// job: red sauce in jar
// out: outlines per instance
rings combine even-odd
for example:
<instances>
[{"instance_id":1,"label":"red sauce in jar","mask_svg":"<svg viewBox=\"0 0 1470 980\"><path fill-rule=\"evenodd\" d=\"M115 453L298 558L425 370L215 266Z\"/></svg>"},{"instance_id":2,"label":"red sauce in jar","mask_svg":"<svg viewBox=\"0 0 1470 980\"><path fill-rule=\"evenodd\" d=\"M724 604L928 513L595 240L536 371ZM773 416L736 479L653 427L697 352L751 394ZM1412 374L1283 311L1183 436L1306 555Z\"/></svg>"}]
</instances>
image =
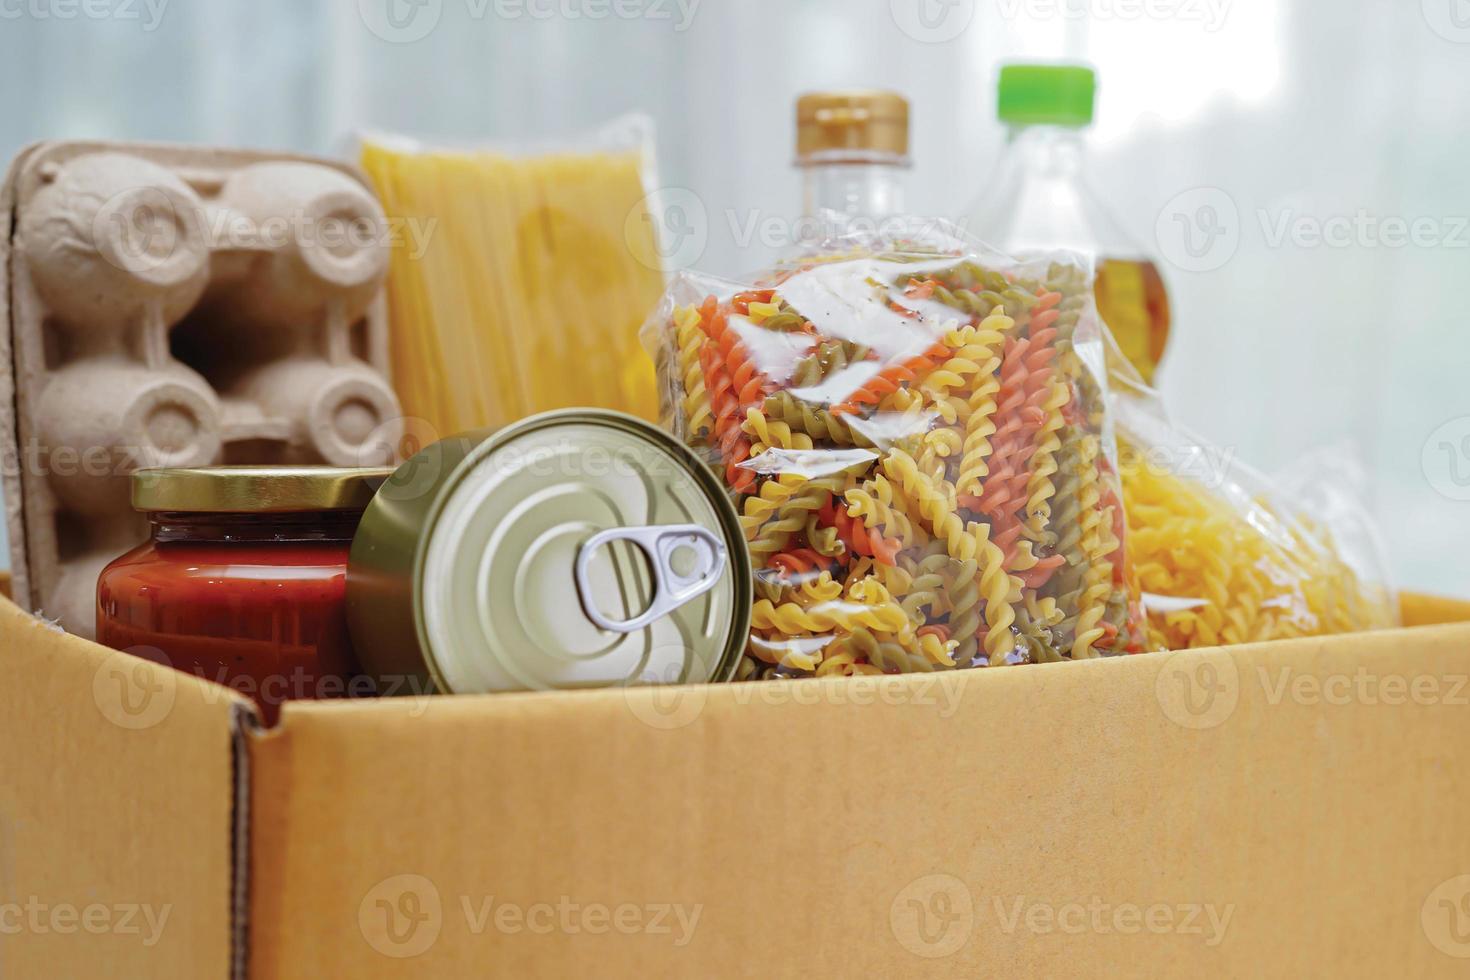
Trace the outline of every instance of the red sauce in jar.
<instances>
[{"instance_id":1,"label":"red sauce in jar","mask_svg":"<svg viewBox=\"0 0 1470 980\"><path fill-rule=\"evenodd\" d=\"M262 507L291 507L311 501L354 505L335 509L240 512L151 510L151 539L106 567L98 581L97 628L99 642L230 687L256 700L268 725L276 722L281 704L286 700L342 697L354 692L357 665L348 634L345 612L346 567L353 535L370 492L333 496L296 487L263 496ZM154 471L153 479L168 480L173 472L194 483L194 493L212 479L237 479L251 467L188 471ZM193 499L179 492L140 493L135 484L134 504L145 510L150 502L180 503ZM242 507L255 502L225 494L223 505ZM204 493L198 506L221 505L220 495ZM344 473L323 468L293 468L292 473Z\"/></svg>"}]
</instances>

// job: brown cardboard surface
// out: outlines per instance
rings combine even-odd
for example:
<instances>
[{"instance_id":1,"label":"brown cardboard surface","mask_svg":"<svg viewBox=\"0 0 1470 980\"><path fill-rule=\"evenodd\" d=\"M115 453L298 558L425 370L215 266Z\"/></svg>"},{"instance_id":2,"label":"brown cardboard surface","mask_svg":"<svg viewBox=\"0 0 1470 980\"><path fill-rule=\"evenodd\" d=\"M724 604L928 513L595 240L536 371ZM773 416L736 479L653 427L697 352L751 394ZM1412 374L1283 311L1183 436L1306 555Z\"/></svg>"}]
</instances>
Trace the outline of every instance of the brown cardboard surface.
<instances>
[{"instance_id":1,"label":"brown cardboard surface","mask_svg":"<svg viewBox=\"0 0 1470 980\"><path fill-rule=\"evenodd\" d=\"M56 632L0 600L0 930L35 905L44 927L0 932L0 977L228 978L234 955L248 956L248 977L714 976L1241 975L1463 976L1470 961L1470 781L1463 777L1470 732L1470 624L1176 654L927 677L287 706L281 729L249 736L250 811L235 811L230 746L243 700L184 675L135 673L141 662ZM250 935L232 948L232 821L249 838ZM1406 620L1470 617L1470 604L1405 596ZM110 926L94 936L65 917L96 906ZM155 934L142 907L170 914Z\"/></svg>"},{"instance_id":2,"label":"brown cardboard surface","mask_svg":"<svg viewBox=\"0 0 1470 980\"><path fill-rule=\"evenodd\" d=\"M223 980L230 976L233 776L231 763L232 713L242 701L225 690L59 633L0 598L0 862L0 978L38 978L177 978Z\"/></svg>"},{"instance_id":3,"label":"brown cardboard surface","mask_svg":"<svg viewBox=\"0 0 1470 980\"><path fill-rule=\"evenodd\" d=\"M590 693L287 706L282 727L254 740L250 977L709 976L1465 976L1459 903L1470 895L1469 707L1470 624L1205 651L945 675Z\"/></svg>"}]
</instances>

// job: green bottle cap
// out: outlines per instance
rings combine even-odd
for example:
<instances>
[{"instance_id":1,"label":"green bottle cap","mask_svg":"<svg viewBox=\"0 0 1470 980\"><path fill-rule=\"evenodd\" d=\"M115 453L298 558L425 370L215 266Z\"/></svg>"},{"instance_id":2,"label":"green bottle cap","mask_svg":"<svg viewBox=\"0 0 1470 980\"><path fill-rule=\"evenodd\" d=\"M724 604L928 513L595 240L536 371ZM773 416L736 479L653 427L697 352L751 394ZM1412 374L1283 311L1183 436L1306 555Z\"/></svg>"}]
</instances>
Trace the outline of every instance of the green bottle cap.
<instances>
[{"instance_id":1,"label":"green bottle cap","mask_svg":"<svg viewBox=\"0 0 1470 980\"><path fill-rule=\"evenodd\" d=\"M1032 64L1010 64L1001 67L998 91L998 117L1004 122L1017 125L1054 125L1080 127L1089 125L1093 118L1096 77L1093 69L1079 66Z\"/></svg>"}]
</instances>

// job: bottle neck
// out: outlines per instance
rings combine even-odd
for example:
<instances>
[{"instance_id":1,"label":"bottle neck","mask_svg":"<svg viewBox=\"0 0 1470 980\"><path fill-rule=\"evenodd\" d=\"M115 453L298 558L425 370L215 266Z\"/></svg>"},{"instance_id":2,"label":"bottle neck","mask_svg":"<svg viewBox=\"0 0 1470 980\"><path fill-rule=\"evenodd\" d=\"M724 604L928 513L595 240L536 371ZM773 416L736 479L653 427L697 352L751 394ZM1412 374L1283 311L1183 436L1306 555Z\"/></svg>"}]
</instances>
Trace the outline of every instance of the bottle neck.
<instances>
[{"instance_id":1,"label":"bottle neck","mask_svg":"<svg viewBox=\"0 0 1470 980\"><path fill-rule=\"evenodd\" d=\"M899 156L877 155L859 159L837 160L812 160L799 163L802 181L802 211L806 218L821 218L828 211L849 219L871 219L878 220L903 213L905 206L904 195L906 162Z\"/></svg>"},{"instance_id":2,"label":"bottle neck","mask_svg":"<svg viewBox=\"0 0 1470 980\"><path fill-rule=\"evenodd\" d=\"M1009 164L1032 176L1051 179L1067 179L1081 177L1085 160L1085 148L1082 128L1047 125L1012 125L1008 132L1007 143Z\"/></svg>"},{"instance_id":3,"label":"bottle neck","mask_svg":"<svg viewBox=\"0 0 1470 980\"><path fill-rule=\"evenodd\" d=\"M154 512L149 514L152 538L156 543L237 543L304 542L350 543L361 519L362 511L318 511L299 513L238 514L177 512Z\"/></svg>"},{"instance_id":4,"label":"bottle neck","mask_svg":"<svg viewBox=\"0 0 1470 980\"><path fill-rule=\"evenodd\" d=\"M965 219L967 232L991 245L1012 253L1044 249L1064 248L1095 255L1135 250L1127 246L1103 207L1092 196L1087 185L1084 128L1049 125L1011 126L1004 153Z\"/></svg>"}]
</instances>

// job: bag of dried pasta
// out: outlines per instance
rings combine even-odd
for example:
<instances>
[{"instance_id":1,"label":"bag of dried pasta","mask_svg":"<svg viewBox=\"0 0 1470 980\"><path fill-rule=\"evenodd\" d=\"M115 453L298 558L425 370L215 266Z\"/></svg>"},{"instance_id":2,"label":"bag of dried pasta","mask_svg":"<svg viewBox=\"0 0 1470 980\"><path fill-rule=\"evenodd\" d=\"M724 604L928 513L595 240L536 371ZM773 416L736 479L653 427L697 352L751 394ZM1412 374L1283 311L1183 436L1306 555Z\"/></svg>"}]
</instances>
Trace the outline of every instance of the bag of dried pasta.
<instances>
[{"instance_id":1,"label":"bag of dried pasta","mask_svg":"<svg viewBox=\"0 0 1470 980\"><path fill-rule=\"evenodd\" d=\"M1211 445L1169 421L1155 394L1114 373L1119 392L1115 399L1131 557L1140 587L1152 648L1181 649L1360 631L1399 625L1398 608L1373 523L1354 493L1351 454L1339 449L1308 458L1272 482L1235 459L1232 453Z\"/></svg>"},{"instance_id":2,"label":"bag of dried pasta","mask_svg":"<svg viewBox=\"0 0 1470 980\"><path fill-rule=\"evenodd\" d=\"M1100 324L1093 305L1091 269L1080 259L1061 254L1023 263L962 242L953 247L851 241L739 282L685 273L675 279L643 334L659 366L665 424L720 472L737 505L756 572L753 626L740 678L921 672L1085 658L1139 651L1144 641L1137 606L1129 598L1123 512L1105 398Z\"/></svg>"}]
</instances>

